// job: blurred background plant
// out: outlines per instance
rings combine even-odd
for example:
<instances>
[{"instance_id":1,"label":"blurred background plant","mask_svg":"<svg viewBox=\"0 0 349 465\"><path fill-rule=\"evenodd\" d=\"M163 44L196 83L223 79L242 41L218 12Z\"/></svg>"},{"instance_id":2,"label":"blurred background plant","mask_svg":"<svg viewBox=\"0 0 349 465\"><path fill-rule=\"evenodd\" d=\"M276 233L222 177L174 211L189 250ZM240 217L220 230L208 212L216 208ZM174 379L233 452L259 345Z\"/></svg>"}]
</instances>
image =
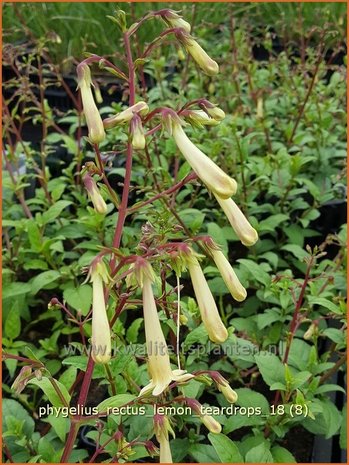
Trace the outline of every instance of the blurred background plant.
<instances>
[{"instance_id":1,"label":"blurred background plant","mask_svg":"<svg viewBox=\"0 0 349 465\"><path fill-rule=\"evenodd\" d=\"M204 327L198 324L198 309L185 276L182 294L183 320L181 329L183 363L188 371L220 370L239 394L239 407L262 407L265 416L218 416L225 434L204 436L197 418L174 416L177 438L171 441L174 461L273 462L345 461L338 445L345 449L344 374L346 355L345 331L346 195L346 5L341 3L297 4L190 4L180 4L184 16L193 26L194 34L222 68L218 78L203 76L173 41L168 40L140 70L139 91L151 107L161 104L179 108L187 101L207 95L228 114L219 126L202 130L186 128L191 139L240 183L236 198L260 235L260 241L250 249L241 246L215 202L199 184L189 183L178 192L132 213L125 228L122 245L125 254L139 242L143 223L150 220L156 237L209 233L222 247L249 293L245 303L233 303L216 269L207 259L202 265L231 336L220 348L209 342ZM102 245L110 246L117 213L112 205L106 218L90 209L79 175L82 164L93 159L76 90L75 66L85 52L95 52L120 65L123 54L121 35L106 15L113 15L115 3L8 3L3 6L3 161L3 306L5 368L4 375L5 461L59 462L70 419L50 416L39 421L36 412L47 401L56 402L49 387L42 392L34 379L29 390L13 392L11 386L21 366L44 367L74 397L86 366L85 342L91 333L90 322L83 321L90 310L92 294L90 284L82 284L81 268L89 264ZM131 304L114 324L115 344L124 356L112 359L109 373L95 368L89 399L92 406L112 395L137 395L137 386L146 384L147 377L142 356L123 352L130 343L140 350L144 345L142 312ZM161 139L151 148L152 165L142 151L135 156L131 195L132 203L141 202L167 189L190 173L190 166L181 160L171 139ZM85 425L70 461L88 460L98 444L109 442L96 459L125 458L113 439L121 418L112 414L102 426ZM120 109L128 98L121 81L96 66L96 96L103 115ZM126 135L115 130L102 145L103 156L109 161L108 180L120 192L124 174ZM153 420L146 416L129 416L123 423L127 440L149 440ZM228 406L222 395L195 380L183 389L186 395L212 405ZM171 4L123 4L129 25L151 9L170 8ZM137 34L134 56L164 28L153 20ZM161 310L174 303L177 296L170 292L176 284L164 274L162 289L169 289ZM134 446L126 459L133 462L149 455L144 446ZM291 404L307 406L310 413L306 419L291 416ZM71 319L54 306L46 307L54 296L74 315ZM324 436L330 441L325 458L315 454ZM273 416L272 403L285 405L285 413ZM176 331L170 323L166 329L172 342Z\"/></svg>"}]
</instances>

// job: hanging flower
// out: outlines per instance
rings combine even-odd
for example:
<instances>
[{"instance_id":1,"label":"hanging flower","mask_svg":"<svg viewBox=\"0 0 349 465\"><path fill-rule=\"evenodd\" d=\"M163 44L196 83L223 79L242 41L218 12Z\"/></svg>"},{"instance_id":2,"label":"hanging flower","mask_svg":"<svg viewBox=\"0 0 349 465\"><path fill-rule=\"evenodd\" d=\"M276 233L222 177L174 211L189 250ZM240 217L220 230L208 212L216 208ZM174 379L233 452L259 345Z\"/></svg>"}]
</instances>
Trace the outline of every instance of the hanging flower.
<instances>
[{"instance_id":1,"label":"hanging flower","mask_svg":"<svg viewBox=\"0 0 349 465\"><path fill-rule=\"evenodd\" d=\"M314 322L312 322L305 333L304 332L303 338L306 340L311 340L313 337L317 332L318 327L316 323Z\"/></svg>"},{"instance_id":2,"label":"hanging flower","mask_svg":"<svg viewBox=\"0 0 349 465\"><path fill-rule=\"evenodd\" d=\"M218 372L211 372L211 376L212 378L215 382L218 388L222 393L227 401L230 403L234 403L238 400L238 396L236 392L231 388L228 381Z\"/></svg>"},{"instance_id":3,"label":"hanging flower","mask_svg":"<svg viewBox=\"0 0 349 465\"><path fill-rule=\"evenodd\" d=\"M191 29L191 25L186 21L184 20L182 16L178 15L176 11L169 9L165 9L158 12L157 13L159 14L169 27L174 28L181 28L185 30L186 32L190 33Z\"/></svg>"},{"instance_id":4,"label":"hanging flower","mask_svg":"<svg viewBox=\"0 0 349 465\"><path fill-rule=\"evenodd\" d=\"M240 302L246 299L247 295L246 289L242 285L239 280L235 272L227 259L216 243L210 238L204 239L204 243L212 257L225 283L234 299Z\"/></svg>"},{"instance_id":5,"label":"hanging flower","mask_svg":"<svg viewBox=\"0 0 349 465\"><path fill-rule=\"evenodd\" d=\"M135 275L142 290L143 306L145 333L148 358L148 366L151 377L151 382L140 391L140 396L150 391L155 396L160 395L168 386L173 381L184 382L194 377L183 370L172 370L170 364L168 349L161 327L152 288L152 283L154 279L153 271L150 264L145 260L139 257L134 265Z\"/></svg>"},{"instance_id":6,"label":"hanging flower","mask_svg":"<svg viewBox=\"0 0 349 465\"><path fill-rule=\"evenodd\" d=\"M199 415L200 419L202 422L211 433L218 434L221 432L222 428L219 422L212 417L212 416L208 414L204 414L205 410L204 406L194 399L188 398L185 399L185 400L188 406L198 415Z\"/></svg>"},{"instance_id":7,"label":"hanging flower","mask_svg":"<svg viewBox=\"0 0 349 465\"><path fill-rule=\"evenodd\" d=\"M104 200L99 191L96 183L92 177L87 173L83 178L83 181L86 189L93 204L95 211L99 213L103 214L107 213L107 206Z\"/></svg>"},{"instance_id":8,"label":"hanging flower","mask_svg":"<svg viewBox=\"0 0 349 465\"><path fill-rule=\"evenodd\" d=\"M230 177L209 158L197 147L192 143L185 133L179 121L175 118L171 118L172 122L172 134L177 146L196 174L209 189L217 195L225 199L231 197L236 192L237 186L236 181Z\"/></svg>"},{"instance_id":9,"label":"hanging flower","mask_svg":"<svg viewBox=\"0 0 349 465\"><path fill-rule=\"evenodd\" d=\"M100 259L97 263L93 264L90 270L90 280L92 283L93 293L92 316L92 344L91 355L93 360L97 363L105 364L108 363L111 357L111 333L105 305L103 282L108 282L108 274L105 265Z\"/></svg>"},{"instance_id":10,"label":"hanging flower","mask_svg":"<svg viewBox=\"0 0 349 465\"><path fill-rule=\"evenodd\" d=\"M170 431L174 438L174 432L171 426L169 421L165 415L159 414L158 413L154 415L154 430L158 441L160 445L160 464L167 463L173 463L172 457L169 440L169 433Z\"/></svg>"},{"instance_id":11,"label":"hanging flower","mask_svg":"<svg viewBox=\"0 0 349 465\"><path fill-rule=\"evenodd\" d=\"M258 235L257 231L253 228L235 202L231 199L223 199L214 193L215 196L219 204L226 215L232 227L242 243L246 246L251 246L255 244L258 239Z\"/></svg>"},{"instance_id":12,"label":"hanging flower","mask_svg":"<svg viewBox=\"0 0 349 465\"><path fill-rule=\"evenodd\" d=\"M91 89L92 83L90 70L89 66L84 63L77 65L78 84L81 94L83 108L89 133L88 134L89 141L93 144L98 144L105 139L105 133L102 120L94 100Z\"/></svg>"},{"instance_id":13,"label":"hanging flower","mask_svg":"<svg viewBox=\"0 0 349 465\"><path fill-rule=\"evenodd\" d=\"M136 113L142 116L146 115L149 111L149 107L145 102L141 101L113 116L105 119L103 121L104 128L109 129L119 125L121 125L131 121L131 120Z\"/></svg>"},{"instance_id":14,"label":"hanging flower","mask_svg":"<svg viewBox=\"0 0 349 465\"><path fill-rule=\"evenodd\" d=\"M194 291L199 308L202 320L211 341L218 343L224 342L228 337L228 333L220 317L216 304L206 280L199 263L193 251L188 247L188 251L186 257L187 266L191 279Z\"/></svg>"},{"instance_id":15,"label":"hanging flower","mask_svg":"<svg viewBox=\"0 0 349 465\"><path fill-rule=\"evenodd\" d=\"M204 73L210 76L216 75L219 71L219 67L217 63L212 59L208 55L205 51L194 39L189 33L184 30L181 32L177 32L176 35L177 38L186 50L192 57Z\"/></svg>"},{"instance_id":16,"label":"hanging flower","mask_svg":"<svg viewBox=\"0 0 349 465\"><path fill-rule=\"evenodd\" d=\"M131 120L130 125L131 139L132 147L135 149L140 149L140 150L145 148L145 143L146 143L142 124L142 120L138 114L135 114Z\"/></svg>"}]
</instances>

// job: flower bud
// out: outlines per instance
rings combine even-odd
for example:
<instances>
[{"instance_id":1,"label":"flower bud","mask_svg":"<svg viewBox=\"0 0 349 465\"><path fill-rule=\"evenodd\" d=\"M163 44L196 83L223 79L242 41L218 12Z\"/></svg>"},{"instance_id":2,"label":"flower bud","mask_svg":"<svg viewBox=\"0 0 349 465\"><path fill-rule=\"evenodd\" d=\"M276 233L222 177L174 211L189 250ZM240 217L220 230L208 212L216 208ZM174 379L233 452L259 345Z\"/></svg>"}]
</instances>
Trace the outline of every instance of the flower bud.
<instances>
[{"instance_id":1,"label":"flower bud","mask_svg":"<svg viewBox=\"0 0 349 465\"><path fill-rule=\"evenodd\" d=\"M134 149L138 149L140 150L145 148L145 143L146 143L142 124L142 120L138 114L135 114L131 120L130 126L131 130L131 138L132 146Z\"/></svg>"},{"instance_id":2,"label":"flower bud","mask_svg":"<svg viewBox=\"0 0 349 465\"><path fill-rule=\"evenodd\" d=\"M166 463L173 463L172 457L169 440L169 432L174 436L173 430L168 419L165 415L159 414L154 414L154 430L158 441L160 445L160 459L159 461L161 464Z\"/></svg>"},{"instance_id":3,"label":"flower bud","mask_svg":"<svg viewBox=\"0 0 349 465\"><path fill-rule=\"evenodd\" d=\"M24 389L28 382L32 377L32 367L30 366L23 366L20 371L18 375L15 379L11 387L16 393L17 395L21 393Z\"/></svg>"},{"instance_id":4,"label":"flower bud","mask_svg":"<svg viewBox=\"0 0 349 465\"><path fill-rule=\"evenodd\" d=\"M174 28L181 28L185 30L186 32L190 33L191 29L191 25L173 10L169 9L166 9L161 11L161 15L162 19L166 22L169 27Z\"/></svg>"},{"instance_id":5,"label":"flower bud","mask_svg":"<svg viewBox=\"0 0 349 465\"><path fill-rule=\"evenodd\" d=\"M225 283L234 299L240 302L246 299L247 295L246 289L243 287L229 262L220 249L210 247L209 250L218 269Z\"/></svg>"},{"instance_id":6,"label":"flower bud","mask_svg":"<svg viewBox=\"0 0 349 465\"><path fill-rule=\"evenodd\" d=\"M314 334L316 333L317 329L317 324L313 323L312 323L304 334L303 337L304 340L311 340Z\"/></svg>"},{"instance_id":7,"label":"flower bud","mask_svg":"<svg viewBox=\"0 0 349 465\"><path fill-rule=\"evenodd\" d=\"M88 65L83 63L77 66L78 84L78 88L80 89L83 108L89 133L88 132L89 141L93 144L98 144L105 139L105 133L102 120L92 94L91 87L92 83L90 70Z\"/></svg>"},{"instance_id":8,"label":"flower bud","mask_svg":"<svg viewBox=\"0 0 349 465\"><path fill-rule=\"evenodd\" d=\"M211 292L198 261L193 251L187 256L187 265L196 298L200 311L202 320L210 339L212 342L221 343L225 341L228 337L228 333L221 319L214 299Z\"/></svg>"},{"instance_id":9,"label":"flower bud","mask_svg":"<svg viewBox=\"0 0 349 465\"><path fill-rule=\"evenodd\" d=\"M86 174L83 179L84 184L86 189L93 204L95 211L102 214L106 214L107 212L107 206L104 200L99 191L96 183L92 177L88 174Z\"/></svg>"},{"instance_id":10,"label":"flower bud","mask_svg":"<svg viewBox=\"0 0 349 465\"><path fill-rule=\"evenodd\" d=\"M140 114L138 115L145 116L149 111L149 107L145 102L141 101L113 116L105 119L103 121L104 128L109 129L119 125L125 124L127 122L131 121L131 120L135 114Z\"/></svg>"},{"instance_id":11,"label":"flower bud","mask_svg":"<svg viewBox=\"0 0 349 465\"><path fill-rule=\"evenodd\" d=\"M217 63L209 57L207 53L203 49L193 38L189 33L185 32L181 33L177 33L176 36L177 38L182 44L186 50L192 57L204 73L210 76L216 75L219 71L219 67Z\"/></svg>"},{"instance_id":12,"label":"flower bud","mask_svg":"<svg viewBox=\"0 0 349 465\"><path fill-rule=\"evenodd\" d=\"M224 111L217 106L206 100L203 100L200 104L200 105L208 115L212 118L217 121L221 121L225 118L225 114Z\"/></svg>"},{"instance_id":13,"label":"flower bud","mask_svg":"<svg viewBox=\"0 0 349 465\"><path fill-rule=\"evenodd\" d=\"M236 181L230 177L209 158L197 147L194 145L186 135L182 127L177 120L172 119L172 134L177 146L196 174L212 192L225 199L230 197L236 192L237 186Z\"/></svg>"},{"instance_id":14,"label":"flower bud","mask_svg":"<svg viewBox=\"0 0 349 465\"><path fill-rule=\"evenodd\" d=\"M230 386L228 382L220 373L216 372L215 372L211 374L212 379L214 380L218 388L222 393L227 401L231 403L235 403L238 399L238 395L237 394Z\"/></svg>"},{"instance_id":15,"label":"flower bud","mask_svg":"<svg viewBox=\"0 0 349 465\"><path fill-rule=\"evenodd\" d=\"M194 126L198 126L201 127L202 125L211 126L215 126L219 124L219 121L216 120L208 116L207 113L202 110L187 110L186 112L182 114L186 120Z\"/></svg>"},{"instance_id":16,"label":"flower bud","mask_svg":"<svg viewBox=\"0 0 349 465\"><path fill-rule=\"evenodd\" d=\"M93 293L92 316L92 344L91 355L93 360L97 363L105 364L108 363L111 357L111 333L105 305L103 282L106 282L108 274L105 266L103 262L100 260L91 266L90 273L90 279L92 283Z\"/></svg>"},{"instance_id":17,"label":"flower bud","mask_svg":"<svg viewBox=\"0 0 349 465\"><path fill-rule=\"evenodd\" d=\"M238 207L235 202L231 199L223 199L214 193L217 200L227 217L232 227L237 235L241 241L245 246L251 246L255 244L258 240L258 236L257 232L250 224L242 212Z\"/></svg>"},{"instance_id":18,"label":"flower bud","mask_svg":"<svg viewBox=\"0 0 349 465\"><path fill-rule=\"evenodd\" d=\"M204 406L194 399L188 398L186 398L186 402L187 404L195 413L199 415L200 419L202 422L211 433L218 434L220 433L222 429L220 424L210 415L204 413L205 409Z\"/></svg>"}]
</instances>

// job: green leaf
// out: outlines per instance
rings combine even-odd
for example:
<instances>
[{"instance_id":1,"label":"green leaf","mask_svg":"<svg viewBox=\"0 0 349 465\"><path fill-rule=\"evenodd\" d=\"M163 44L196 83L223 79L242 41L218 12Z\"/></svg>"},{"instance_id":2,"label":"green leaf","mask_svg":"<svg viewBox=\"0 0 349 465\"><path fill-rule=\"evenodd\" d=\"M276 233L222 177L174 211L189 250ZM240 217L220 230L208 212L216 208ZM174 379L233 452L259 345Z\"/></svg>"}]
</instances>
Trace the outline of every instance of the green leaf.
<instances>
[{"instance_id":1,"label":"green leaf","mask_svg":"<svg viewBox=\"0 0 349 465\"><path fill-rule=\"evenodd\" d=\"M76 310L78 311L80 310L83 315L87 315L88 312L91 306L92 300L92 289L90 285L85 284L75 288L73 287L66 288L63 293L63 296L67 303Z\"/></svg>"},{"instance_id":2,"label":"green leaf","mask_svg":"<svg viewBox=\"0 0 349 465\"><path fill-rule=\"evenodd\" d=\"M20 403L12 399L6 399L6 398L2 400L2 413L3 429L3 433L8 432L7 419L10 417L12 417L24 423L22 429L27 438L31 438L34 432L35 423L33 419Z\"/></svg>"},{"instance_id":3,"label":"green leaf","mask_svg":"<svg viewBox=\"0 0 349 465\"><path fill-rule=\"evenodd\" d=\"M70 425L70 421L69 418L64 417L61 415L55 416L57 415L50 415L46 418L40 420L42 421L50 424L60 440L64 443L65 441L66 436L69 430Z\"/></svg>"},{"instance_id":4,"label":"green leaf","mask_svg":"<svg viewBox=\"0 0 349 465\"><path fill-rule=\"evenodd\" d=\"M342 422L340 432L340 447L343 449L347 449L347 404L345 403L344 407L343 405L342 416Z\"/></svg>"},{"instance_id":5,"label":"green leaf","mask_svg":"<svg viewBox=\"0 0 349 465\"><path fill-rule=\"evenodd\" d=\"M209 433L208 438L215 450L219 458L222 463L244 463L243 459L236 444L233 441L223 434L217 434Z\"/></svg>"},{"instance_id":6,"label":"green leaf","mask_svg":"<svg viewBox=\"0 0 349 465\"><path fill-rule=\"evenodd\" d=\"M133 401L136 397L136 396L129 394L121 394L114 396L107 399L103 401L97 406L99 413L106 412L108 408L119 407L120 407Z\"/></svg>"},{"instance_id":7,"label":"green leaf","mask_svg":"<svg viewBox=\"0 0 349 465\"><path fill-rule=\"evenodd\" d=\"M18 309L17 302L14 302L8 314L5 322L4 331L6 336L10 339L14 339L18 337L21 331L21 324L20 315Z\"/></svg>"},{"instance_id":8,"label":"green leaf","mask_svg":"<svg viewBox=\"0 0 349 465\"><path fill-rule=\"evenodd\" d=\"M237 413L228 417L228 418L224 425L224 433L227 434L242 427L260 425L266 422L265 416L269 413L269 403L263 395L248 388L239 388L235 390L238 396L238 399L235 404L246 408L246 414L241 414Z\"/></svg>"},{"instance_id":9,"label":"green leaf","mask_svg":"<svg viewBox=\"0 0 349 465\"><path fill-rule=\"evenodd\" d=\"M226 255L228 252L228 242L221 227L216 224L218 223L214 223L210 222L212 223L207 223L207 232L213 239L222 249L222 250Z\"/></svg>"},{"instance_id":10,"label":"green leaf","mask_svg":"<svg viewBox=\"0 0 349 465\"><path fill-rule=\"evenodd\" d=\"M30 283L31 287L31 294L35 295L38 291L42 289L46 286L50 284L60 278L60 276L61 276L59 272L54 270L51 270L40 273L32 279Z\"/></svg>"},{"instance_id":11,"label":"green leaf","mask_svg":"<svg viewBox=\"0 0 349 465\"><path fill-rule=\"evenodd\" d=\"M314 434L324 435L326 439L331 437L338 432L342 421L341 414L333 403L328 399L321 400L319 399L315 399L310 406L310 410L317 410L314 414L315 420L308 417L303 420L302 425L309 431Z\"/></svg>"},{"instance_id":12,"label":"green leaf","mask_svg":"<svg viewBox=\"0 0 349 465\"><path fill-rule=\"evenodd\" d=\"M342 314L340 307L329 300L325 298L319 297L315 297L309 296L308 299L310 304L313 305L318 305L327 309L336 314Z\"/></svg>"},{"instance_id":13,"label":"green leaf","mask_svg":"<svg viewBox=\"0 0 349 465\"><path fill-rule=\"evenodd\" d=\"M270 386L277 382L284 383L285 379L285 367L277 356L271 353L263 352L255 355L255 360L264 381Z\"/></svg>"},{"instance_id":14,"label":"green leaf","mask_svg":"<svg viewBox=\"0 0 349 465\"><path fill-rule=\"evenodd\" d=\"M241 259L237 260L241 265L247 269L251 277L250 279L253 279L267 286L270 284L271 278L269 274L258 264L251 260L247 259Z\"/></svg>"},{"instance_id":15,"label":"green leaf","mask_svg":"<svg viewBox=\"0 0 349 465\"><path fill-rule=\"evenodd\" d=\"M219 458L213 446L205 444L192 444L189 448L189 453L194 459L197 463L215 463L219 462Z\"/></svg>"},{"instance_id":16,"label":"green leaf","mask_svg":"<svg viewBox=\"0 0 349 465\"><path fill-rule=\"evenodd\" d=\"M271 232L275 231L275 228L289 219L289 216L284 214L274 214L263 220L258 224L258 231L261 232L266 231Z\"/></svg>"},{"instance_id":17,"label":"green leaf","mask_svg":"<svg viewBox=\"0 0 349 465\"><path fill-rule=\"evenodd\" d=\"M262 443L257 446L250 449L247 453L245 457L245 462L248 463L273 463L273 457L271 453L267 444L266 443Z\"/></svg>"},{"instance_id":18,"label":"green leaf","mask_svg":"<svg viewBox=\"0 0 349 465\"><path fill-rule=\"evenodd\" d=\"M32 250L39 253L42 247L42 239L40 231L37 224L33 218L32 220L28 220L27 225L27 229L29 241L31 246Z\"/></svg>"},{"instance_id":19,"label":"green leaf","mask_svg":"<svg viewBox=\"0 0 349 465\"><path fill-rule=\"evenodd\" d=\"M298 259L301 261L305 258L310 256L309 255L303 248L298 245L294 244L287 244L280 248L283 250L285 250L291 253Z\"/></svg>"},{"instance_id":20,"label":"green leaf","mask_svg":"<svg viewBox=\"0 0 349 465\"><path fill-rule=\"evenodd\" d=\"M28 293L31 291L31 285L27 283L21 282L11 282L13 283L3 285L3 291L2 296L3 300L20 295Z\"/></svg>"},{"instance_id":21,"label":"green leaf","mask_svg":"<svg viewBox=\"0 0 349 465\"><path fill-rule=\"evenodd\" d=\"M66 388L63 384L55 380L55 382L65 401L65 404L54 388L49 378L43 376L41 380L34 378L29 381L27 385L32 384L39 387L45 394L48 398L49 402L55 407L64 407L67 405L69 405L71 397Z\"/></svg>"},{"instance_id":22,"label":"green leaf","mask_svg":"<svg viewBox=\"0 0 349 465\"><path fill-rule=\"evenodd\" d=\"M42 219L44 224L46 224L56 219L62 212L67 207L72 204L72 201L60 200L50 207L47 211L42 214Z\"/></svg>"},{"instance_id":23,"label":"green leaf","mask_svg":"<svg viewBox=\"0 0 349 465\"><path fill-rule=\"evenodd\" d=\"M143 318L136 318L131 324L127 330L126 335L127 340L131 343L136 343L137 341L140 328L143 322Z\"/></svg>"},{"instance_id":24,"label":"green leaf","mask_svg":"<svg viewBox=\"0 0 349 465\"><path fill-rule=\"evenodd\" d=\"M297 463L295 458L294 457L288 450L283 447L277 445L277 446L272 447L271 452L271 453L273 457L273 461L276 463Z\"/></svg>"}]
</instances>

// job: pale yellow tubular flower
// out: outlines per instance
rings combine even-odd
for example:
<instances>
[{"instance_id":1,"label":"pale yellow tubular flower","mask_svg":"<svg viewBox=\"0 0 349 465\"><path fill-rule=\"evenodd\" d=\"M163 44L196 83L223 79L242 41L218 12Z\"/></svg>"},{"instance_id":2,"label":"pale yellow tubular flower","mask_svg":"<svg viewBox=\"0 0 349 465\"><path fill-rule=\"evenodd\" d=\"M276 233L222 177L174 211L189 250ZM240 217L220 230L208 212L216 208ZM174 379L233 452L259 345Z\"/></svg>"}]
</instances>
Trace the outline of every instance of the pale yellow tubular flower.
<instances>
[{"instance_id":1,"label":"pale yellow tubular flower","mask_svg":"<svg viewBox=\"0 0 349 465\"><path fill-rule=\"evenodd\" d=\"M141 119L138 114L135 114L132 119L130 125L131 123L131 140L132 146L134 149L141 150L145 148L145 144L146 142L144 132Z\"/></svg>"},{"instance_id":2,"label":"pale yellow tubular flower","mask_svg":"<svg viewBox=\"0 0 349 465\"><path fill-rule=\"evenodd\" d=\"M218 107L214 106L212 107L207 107L206 110L207 114L212 118L217 121L220 121L224 119L225 118L225 114L223 110Z\"/></svg>"},{"instance_id":3,"label":"pale yellow tubular flower","mask_svg":"<svg viewBox=\"0 0 349 465\"><path fill-rule=\"evenodd\" d=\"M312 323L304 334L303 337L305 340L311 340L317 329L317 325L313 323Z\"/></svg>"},{"instance_id":4,"label":"pale yellow tubular flower","mask_svg":"<svg viewBox=\"0 0 349 465\"><path fill-rule=\"evenodd\" d=\"M217 63L212 59L209 56L201 46L188 34L183 41L183 45L187 51L192 57L204 73L210 76L216 75L219 71L219 67Z\"/></svg>"},{"instance_id":5,"label":"pale yellow tubular flower","mask_svg":"<svg viewBox=\"0 0 349 465\"><path fill-rule=\"evenodd\" d=\"M219 422L216 420L210 415L204 414L206 415L202 415L200 418L202 422L211 433L217 434L221 433L222 428Z\"/></svg>"},{"instance_id":6,"label":"pale yellow tubular flower","mask_svg":"<svg viewBox=\"0 0 349 465\"><path fill-rule=\"evenodd\" d=\"M210 190L219 196L225 199L230 197L235 194L237 187L236 181L231 178L208 157L197 147L190 140L185 133L180 123L172 118L172 134L177 146L193 170L206 186Z\"/></svg>"},{"instance_id":7,"label":"pale yellow tubular flower","mask_svg":"<svg viewBox=\"0 0 349 465\"><path fill-rule=\"evenodd\" d=\"M111 357L111 333L105 305L103 283L106 270L104 264L98 263L91 272L91 278L93 290L92 319L92 348L91 352L92 358L96 363L107 364Z\"/></svg>"},{"instance_id":8,"label":"pale yellow tubular flower","mask_svg":"<svg viewBox=\"0 0 349 465\"><path fill-rule=\"evenodd\" d=\"M219 204L226 215L232 227L242 243L246 246L251 246L256 243L258 239L258 235L257 231L253 228L235 202L231 199L223 199L214 193L215 196Z\"/></svg>"},{"instance_id":9,"label":"pale yellow tubular flower","mask_svg":"<svg viewBox=\"0 0 349 465\"><path fill-rule=\"evenodd\" d=\"M88 135L89 141L93 144L98 144L105 139L105 133L102 120L94 100L91 88L92 84L89 66L83 63L77 67L78 81L78 88L80 89L83 109L88 127Z\"/></svg>"},{"instance_id":10,"label":"pale yellow tubular flower","mask_svg":"<svg viewBox=\"0 0 349 465\"><path fill-rule=\"evenodd\" d=\"M143 273L143 286L142 290L143 296L143 304L144 320L149 371L151 376L151 380L149 384L140 391L140 396L149 391L155 396L160 395L168 386L173 381L184 382L194 377L183 370L172 370L171 368L167 345L161 327L152 288L152 280L147 273Z\"/></svg>"},{"instance_id":11,"label":"pale yellow tubular flower","mask_svg":"<svg viewBox=\"0 0 349 465\"><path fill-rule=\"evenodd\" d=\"M157 440L160 445L160 463L163 464L169 463L173 463L172 456L169 439L169 431L174 436L173 430L168 419L165 415L156 414L154 417L154 428Z\"/></svg>"},{"instance_id":12,"label":"pale yellow tubular flower","mask_svg":"<svg viewBox=\"0 0 349 465\"><path fill-rule=\"evenodd\" d=\"M246 299L247 295L246 289L242 285L239 280L235 272L227 259L224 255L222 251L217 249L210 249L210 252L217 267L225 283L234 299L240 302Z\"/></svg>"},{"instance_id":13,"label":"pale yellow tubular flower","mask_svg":"<svg viewBox=\"0 0 349 465\"><path fill-rule=\"evenodd\" d=\"M84 184L86 189L93 204L95 211L102 214L106 214L107 212L107 206L103 198L100 193L96 183L92 177L88 174L86 174L83 179Z\"/></svg>"},{"instance_id":14,"label":"pale yellow tubular flower","mask_svg":"<svg viewBox=\"0 0 349 465\"><path fill-rule=\"evenodd\" d=\"M228 337L228 333L221 319L214 299L208 285L199 263L195 256L192 254L187 263L188 271L189 271L194 291L201 315L202 320L209 336L210 340L217 343L223 343Z\"/></svg>"},{"instance_id":15,"label":"pale yellow tubular flower","mask_svg":"<svg viewBox=\"0 0 349 465\"><path fill-rule=\"evenodd\" d=\"M149 106L144 102L142 101L137 103L115 115L105 119L103 121L104 128L109 129L114 127L128 122L132 119L135 114L140 114L138 115L145 116L149 111Z\"/></svg>"},{"instance_id":16,"label":"pale yellow tubular flower","mask_svg":"<svg viewBox=\"0 0 349 465\"><path fill-rule=\"evenodd\" d=\"M238 399L238 395L237 394L231 387L227 381L225 383L219 384L218 383L218 388L222 393L227 401L231 403L235 403Z\"/></svg>"}]
</instances>

